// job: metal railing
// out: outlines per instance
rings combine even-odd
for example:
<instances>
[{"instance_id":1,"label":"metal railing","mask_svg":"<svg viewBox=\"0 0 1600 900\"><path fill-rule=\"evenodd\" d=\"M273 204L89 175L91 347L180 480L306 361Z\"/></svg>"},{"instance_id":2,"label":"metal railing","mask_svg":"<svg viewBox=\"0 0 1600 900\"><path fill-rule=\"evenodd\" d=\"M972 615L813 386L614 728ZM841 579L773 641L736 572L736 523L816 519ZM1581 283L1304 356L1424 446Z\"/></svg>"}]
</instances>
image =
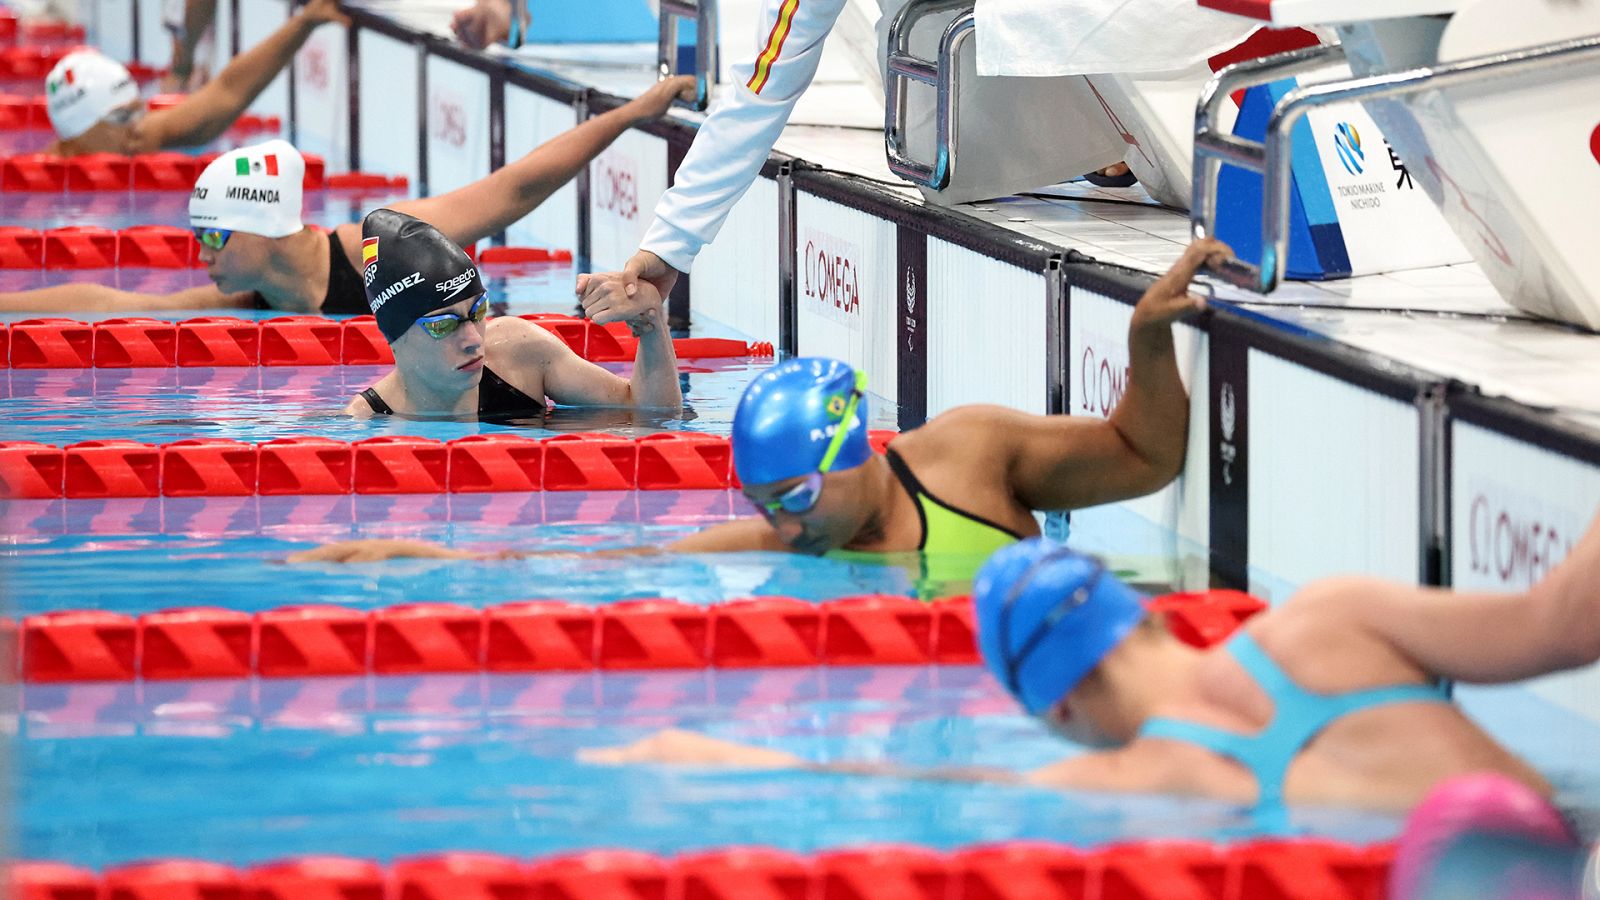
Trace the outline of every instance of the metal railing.
<instances>
[{"instance_id":1,"label":"metal railing","mask_svg":"<svg viewBox=\"0 0 1600 900\"><path fill-rule=\"evenodd\" d=\"M1287 267L1289 248L1288 220L1292 182L1292 129L1312 109L1346 102L1393 98L1496 78L1512 77L1568 64L1600 63L1600 34L1397 72L1302 85L1289 91L1276 105L1266 125L1264 141L1258 142L1223 133L1215 126L1221 105L1234 91L1309 72L1344 59L1342 45L1317 47L1227 66L1211 78L1198 101L1195 126L1193 199L1190 219L1194 238L1205 238L1215 233L1218 176L1223 162L1263 175L1260 266L1232 258L1213 274L1236 287L1268 294L1282 284Z\"/></svg>"},{"instance_id":2,"label":"metal railing","mask_svg":"<svg viewBox=\"0 0 1600 900\"><path fill-rule=\"evenodd\" d=\"M956 146L959 136L958 102L960 83L958 53L974 33L975 19L972 0L912 0L899 11L889 27L886 69L885 147L889 167L900 178L940 191L949 184L956 167ZM914 159L907 148L906 97L908 86L912 81L934 87L936 92L935 157L931 163ZM941 36L936 60L926 60L912 55L909 48L912 29L926 17L952 10L962 10L946 27Z\"/></svg>"},{"instance_id":3,"label":"metal railing","mask_svg":"<svg viewBox=\"0 0 1600 900\"><path fill-rule=\"evenodd\" d=\"M718 82L718 29L717 0L661 0L660 5L658 40L658 78L663 80L678 74L676 67L678 56L678 26L683 19L693 19L696 24L695 65L696 97L689 107L704 111L709 104L711 88Z\"/></svg>"}]
</instances>

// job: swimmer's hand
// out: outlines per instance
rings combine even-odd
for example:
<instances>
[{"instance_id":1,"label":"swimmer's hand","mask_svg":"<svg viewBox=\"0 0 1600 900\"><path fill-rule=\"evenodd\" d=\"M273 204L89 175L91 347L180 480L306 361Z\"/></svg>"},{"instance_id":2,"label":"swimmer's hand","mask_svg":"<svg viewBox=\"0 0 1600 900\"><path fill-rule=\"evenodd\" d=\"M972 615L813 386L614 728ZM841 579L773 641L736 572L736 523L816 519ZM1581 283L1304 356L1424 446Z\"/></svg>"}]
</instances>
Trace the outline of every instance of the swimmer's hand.
<instances>
[{"instance_id":1,"label":"swimmer's hand","mask_svg":"<svg viewBox=\"0 0 1600 900\"><path fill-rule=\"evenodd\" d=\"M650 304L638 298L641 282L658 294L657 305L670 295L680 273L652 252L640 250L631 257L620 272L583 274L578 277L576 291L588 317L601 324L617 321L626 321L639 315Z\"/></svg>"},{"instance_id":2,"label":"swimmer's hand","mask_svg":"<svg viewBox=\"0 0 1600 900\"><path fill-rule=\"evenodd\" d=\"M460 9L452 16L451 27L457 38L464 44L473 49L482 50L492 44L505 41L509 37L511 9L510 0L477 0L473 5Z\"/></svg>"},{"instance_id":3,"label":"swimmer's hand","mask_svg":"<svg viewBox=\"0 0 1600 900\"><path fill-rule=\"evenodd\" d=\"M698 91L695 76L680 75L667 78L657 82L625 106L633 113L636 123L640 123L660 117L670 108L674 101L693 101Z\"/></svg>"},{"instance_id":4,"label":"swimmer's hand","mask_svg":"<svg viewBox=\"0 0 1600 900\"><path fill-rule=\"evenodd\" d=\"M1144 293L1134 309L1132 324L1134 328L1149 326L1165 327L1203 309L1205 305L1205 298L1189 292L1189 287L1196 273L1203 265L1215 267L1232 256L1232 251L1225 243L1212 239L1201 239L1192 242L1178 261Z\"/></svg>"},{"instance_id":5,"label":"swimmer's hand","mask_svg":"<svg viewBox=\"0 0 1600 900\"><path fill-rule=\"evenodd\" d=\"M505 558L505 555L457 550L414 540L394 539L364 539L330 543L312 549L291 554L286 561L292 563L332 562L337 563L366 563L402 558L419 558L465 560L487 560Z\"/></svg>"},{"instance_id":6,"label":"swimmer's hand","mask_svg":"<svg viewBox=\"0 0 1600 900\"><path fill-rule=\"evenodd\" d=\"M298 14L305 21L314 27L321 24L334 23L350 26L350 19L341 10L337 0L310 0L301 8Z\"/></svg>"},{"instance_id":7,"label":"swimmer's hand","mask_svg":"<svg viewBox=\"0 0 1600 900\"><path fill-rule=\"evenodd\" d=\"M601 275L580 275L581 301L585 316L601 325L619 321L627 323L635 337L666 327L662 296L649 281L632 284L633 290L628 290L629 284L621 273L609 273Z\"/></svg>"},{"instance_id":8,"label":"swimmer's hand","mask_svg":"<svg viewBox=\"0 0 1600 900\"><path fill-rule=\"evenodd\" d=\"M787 769L809 767L809 761L790 753L725 741L682 729L668 729L624 746L580 750L578 756L580 762L608 765L639 763L759 769Z\"/></svg>"}]
</instances>

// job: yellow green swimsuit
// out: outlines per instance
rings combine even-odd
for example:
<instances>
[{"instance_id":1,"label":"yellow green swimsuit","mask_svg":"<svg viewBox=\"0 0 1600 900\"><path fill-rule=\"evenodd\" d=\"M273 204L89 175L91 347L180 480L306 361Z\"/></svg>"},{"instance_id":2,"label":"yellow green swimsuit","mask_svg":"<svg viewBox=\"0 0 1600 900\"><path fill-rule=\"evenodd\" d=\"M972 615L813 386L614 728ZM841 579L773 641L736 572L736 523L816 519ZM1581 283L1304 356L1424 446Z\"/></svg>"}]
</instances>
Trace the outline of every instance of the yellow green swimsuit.
<instances>
[{"instance_id":1,"label":"yellow green swimsuit","mask_svg":"<svg viewBox=\"0 0 1600 900\"><path fill-rule=\"evenodd\" d=\"M933 582L970 581L984 561L995 551L1021 539L1021 535L979 516L966 512L939 499L925 488L892 446L886 449L886 458L892 470L917 507L922 526L922 537L918 547L923 554L924 577Z\"/></svg>"}]
</instances>

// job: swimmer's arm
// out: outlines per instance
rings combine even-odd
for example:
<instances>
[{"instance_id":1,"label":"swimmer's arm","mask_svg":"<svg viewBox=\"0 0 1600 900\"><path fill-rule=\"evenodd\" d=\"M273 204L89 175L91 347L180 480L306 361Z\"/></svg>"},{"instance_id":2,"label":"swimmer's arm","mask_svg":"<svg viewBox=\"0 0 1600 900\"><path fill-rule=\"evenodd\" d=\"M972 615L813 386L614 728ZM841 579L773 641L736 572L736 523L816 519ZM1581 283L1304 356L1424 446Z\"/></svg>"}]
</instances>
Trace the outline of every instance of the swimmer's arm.
<instances>
[{"instance_id":1,"label":"swimmer's arm","mask_svg":"<svg viewBox=\"0 0 1600 900\"><path fill-rule=\"evenodd\" d=\"M1473 683L1504 683L1588 665L1600 659L1600 522L1598 518L1556 568L1529 591L1517 593L1451 591L1359 578L1326 579L1306 586L1281 611L1316 616L1320 627L1336 629L1341 622L1355 626L1352 631L1382 640L1429 675Z\"/></svg>"},{"instance_id":2,"label":"swimmer's arm","mask_svg":"<svg viewBox=\"0 0 1600 900\"><path fill-rule=\"evenodd\" d=\"M224 294L212 285L203 285L169 294L147 294L121 290L98 284L65 284L34 290L0 294L0 312L145 311L232 308L250 308L253 304L251 293Z\"/></svg>"},{"instance_id":3,"label":"swimmer's arm","mask_svg":"<svg viewBox=\"0 0 1600 900\"><path fill-rule=\"evenodd\" d=\"M534 149L528 154L472 184L441 195L393 204L390 208L426 221L459 245L465 246L500 232L527 215L573 178L622 134L636 124L656 118L667 110L675 96L692 97L694 89L693 77L682 76L657 83L638 98L617 109L595 116Z\"/></svg>"},{"instance_id":4,"label":"swimmer's arm","mask_svg":"<svg viewBox=\"0 0 1600 900\"><path fill-rule=\"evenodd\" d=\"M745 518L714 525L666 545L663 549L670 552L683 553L709 553L754 551L789 552L790 548L782 542L777 533L766 521L760 518Z\"/></svg>"},{"instance_id":5,"label":"swimmer's arm","mask_svg":"<svg viewBox=\"0 0 1600 900\"><path fill-rule=\"evenodd\" d=\"M631 382L581 357L553 335L527 320L507 317L495 320L484 350L489 367L530 396L537 376L538 389L552 400L563 405L590 406L682 408L675 361L665 329L642 336ZM646 348L646 340L665 342L667 346Z\"/></svg>"},{"instance_id":6,"label":"swimmer's arm","mask_svg":"<svg viewBox=\"0 0 1600 900\"><path fill-rule=\"evenodd\" d=\"M313 0L259 44L236 57L211 81L176 106L150 113L141 127L147 137L160 147L198 146L211 142L228 129L289 62L317 26L327 22L348 22L333 0Z\"/></svg>"}]
</instances>

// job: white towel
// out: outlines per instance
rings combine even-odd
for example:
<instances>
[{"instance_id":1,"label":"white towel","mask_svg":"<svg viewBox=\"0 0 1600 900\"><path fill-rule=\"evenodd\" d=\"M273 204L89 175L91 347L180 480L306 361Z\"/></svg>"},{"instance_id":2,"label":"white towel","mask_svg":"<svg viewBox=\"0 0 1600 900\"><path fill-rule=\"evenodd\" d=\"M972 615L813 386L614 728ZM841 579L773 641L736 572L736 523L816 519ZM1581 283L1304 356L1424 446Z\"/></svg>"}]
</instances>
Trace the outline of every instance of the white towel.
<instances>
[{"instance_id":1,"label":"white towel","mask_svg":"<svg viewBox=\"0 0 1600 900\"><path fill-rule=\"evenodd\" d=\"M1185 69L1237 44L1255 30L1256 24L1244 18L1200 8L1196 0L975 0L977 71L982 76L1019 76L1038 77L1105 74L1151 74Z\"/></svg>"}]
</instances>

